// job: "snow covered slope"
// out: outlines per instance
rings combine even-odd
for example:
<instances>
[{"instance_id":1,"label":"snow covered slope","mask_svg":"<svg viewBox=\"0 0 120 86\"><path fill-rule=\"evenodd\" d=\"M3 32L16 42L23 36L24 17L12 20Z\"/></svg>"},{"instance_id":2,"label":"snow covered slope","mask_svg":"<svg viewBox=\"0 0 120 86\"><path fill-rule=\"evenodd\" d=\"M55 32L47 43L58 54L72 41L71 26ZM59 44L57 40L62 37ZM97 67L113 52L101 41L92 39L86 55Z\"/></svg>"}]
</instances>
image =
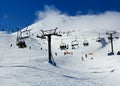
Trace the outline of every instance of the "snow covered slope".
<instances>
[{"instance_id":1,"label":"snow covered slope","mask_svg":"<svg viewBox=\"0 0 120 86\"><path fill-rule=\"evenodd\" d=\"M52 36L52 54L57 65L58 66L54 66L48 63L47 40L48 39L44 39L36 38L37 33L33 30L34 36L32 34L29 39L25 39L26 45L27 43L27 48L18 48L16 45L16 36L14 35L4 33L0 33L0 82L0 86L64 86L113 86L117 86L119 85L120 77L119 79L120 71L120 56L116 55L116 54L120 47L119 45L120 41L119 39L114 40L114 45L115 55L113 56L107 56L108 50L110 50L110 44L105 35L101 35L101 37L103 37L107 43L103 48L103 43L97 42L96 41L97 37L98 39L98 33L82 33L78 31L74 31L69 34L70 35L64 34L63 33L61 37ZM68 49L62 50L61 51L60 46L63 42L64 43L69 46ZM72 49L72 41L76 41L77 39L78 45L77 49ZM89 44L89 46L84 46L82 42L87 41ZM85 54L87 54L87 57L85 57ZM64 53L69 52L66 54ZM11 46L12 43L12 48Z\"/></svg>"}]
</instances>

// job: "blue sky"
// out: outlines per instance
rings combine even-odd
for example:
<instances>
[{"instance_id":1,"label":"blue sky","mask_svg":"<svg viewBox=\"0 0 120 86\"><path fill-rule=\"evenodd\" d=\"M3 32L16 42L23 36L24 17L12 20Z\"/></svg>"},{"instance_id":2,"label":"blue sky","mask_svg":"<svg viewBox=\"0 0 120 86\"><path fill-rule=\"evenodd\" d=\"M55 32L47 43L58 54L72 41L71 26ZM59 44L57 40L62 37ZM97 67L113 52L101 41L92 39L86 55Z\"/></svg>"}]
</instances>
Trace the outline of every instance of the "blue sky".
<instances>
[{"instance_id":1,"label":"blue sky","mask_svg":"<svg viewBox=\"0 0 120 86\"><path fill-rule=\"evenodd\" d=\"M0 0L0 29L4 28L5 30L10 31L11 29L15 29L16 27L23 28L27 26L25 25L29 25L33 23L36 18L37 20L36 12L43 10L45 5L52 6L53 6L59 10L63 12L73 16L79 13L82 14L86 14L91 13L95 14L102 13L106 11L116 11L120 12L120 0Z\"/></svg>"}]
</instances>

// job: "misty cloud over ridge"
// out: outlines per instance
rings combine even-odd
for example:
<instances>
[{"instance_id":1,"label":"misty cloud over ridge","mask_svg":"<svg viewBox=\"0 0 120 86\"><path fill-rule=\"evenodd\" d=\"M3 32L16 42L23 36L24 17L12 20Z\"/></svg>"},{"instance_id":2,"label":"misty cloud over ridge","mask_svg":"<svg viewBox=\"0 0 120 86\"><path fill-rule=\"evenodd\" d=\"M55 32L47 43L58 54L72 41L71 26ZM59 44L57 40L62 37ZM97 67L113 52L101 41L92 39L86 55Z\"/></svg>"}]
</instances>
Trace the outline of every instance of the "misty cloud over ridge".
<instances>
[{"instance_id":1,"label":"misty cloud over ridge","mask_svg":"<svg viewBox=\"0 0 120 86\"><path fill-rule=\"evenodd\" d=\"M70 30L79 30L84 32L85 31L97 31L95 32L103 31L116 30L120 30L119 27L120 29L120 12L112 11L107 11L103 13L95 14L89 14L89 13L85 15L81 14L75 16L71 16L66 13L62 13L61 11L57 9L53 6L49 7L51 6L45 6L45 10L37 12L36 14L38 17L34 22L34 24L30 26L36 27L34 28L44 29L42 30L47 29L53 29L57 27L60 29L58 30L64 30L62 31L67 30L65 31Z\"/></svg>"}]
</instances>

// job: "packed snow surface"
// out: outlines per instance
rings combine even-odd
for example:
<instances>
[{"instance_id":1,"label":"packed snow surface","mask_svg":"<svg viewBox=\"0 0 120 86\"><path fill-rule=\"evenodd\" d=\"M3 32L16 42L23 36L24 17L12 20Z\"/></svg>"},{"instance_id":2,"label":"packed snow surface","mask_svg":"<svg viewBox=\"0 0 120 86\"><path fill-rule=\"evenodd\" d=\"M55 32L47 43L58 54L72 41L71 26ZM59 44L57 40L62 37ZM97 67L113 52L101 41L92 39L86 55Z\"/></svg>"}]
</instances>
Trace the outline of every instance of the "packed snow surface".
<instances>
[{"instance_id":1,"label":"packed snow surface","mask_svg":"<svg viewBox=\"0 0 120 86\"><path fill-rule=\"evenodd\" d=\"M68 34L63 34L62 32L62 37L52 36L52 41L51 39L52 45L52 54L57 66L53 66L52 64L48 63L48 51L47 45L48 47L47 39L44 39L36 38L37 33L32 34L29 38L23 40L27 43L27 48L18 48L18 46L16 46L16 36L17 35L13 34L0 33L0 86L119 86L120 78L120 56L116 54L118 53L116 52L120 50L120 40L118 39L114 39L114 51L115 55L109 56L107 54L110 50L111 52L110 43L108 39L107 40L107 35L103 34L100 36L104 39L103 41L105 42L96 42L96 41L98 37L98 33L81 33L78 31L74 31ZM62 43L66 45L68 45L68 49L62 50L61 51L60 46ZM78 43L76 47L75 48L77 49L72 49L72 41L74 41L74 43ZM85 42L89 43L89 45L84 47L83 43Z\"/></svg>"}]
</instances>

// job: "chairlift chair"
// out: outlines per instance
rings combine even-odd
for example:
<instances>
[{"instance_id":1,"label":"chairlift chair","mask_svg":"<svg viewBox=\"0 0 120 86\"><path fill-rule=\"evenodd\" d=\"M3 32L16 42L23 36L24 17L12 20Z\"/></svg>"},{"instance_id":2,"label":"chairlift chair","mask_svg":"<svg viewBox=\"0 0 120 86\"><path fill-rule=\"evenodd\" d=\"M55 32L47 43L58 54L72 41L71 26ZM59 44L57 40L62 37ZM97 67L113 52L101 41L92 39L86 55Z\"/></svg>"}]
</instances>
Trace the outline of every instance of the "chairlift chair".
<instances>
[{"instance_id":1,"label":"chairlift chair","mask_svg":"<svg viewBox=\"0 0 120 86\"><path fill-rule=\"evenodd\" d=\"M119 39L119 37L117 36L114 38Z\"/></svg>"},{"instance_id":2,"label":"chairlift chair","mask_svg":"<svg viewBox=\"0 0 120 86\"><path fill-rule=\"evenodd\" d=\"M97 42L101 42L102 40L101 36L100 38L100 32L99 35L96 41Z\"/></svg>"},{"instance_id":3,"label":"chairlift chair","mask_svg":"<svg viewBox=\"0 0 120 86\"><path fill-rule=\"evenodd\" d=\"M16 45L20 48L26 48L27 46L24 40L25 39L30 37L27 35L26 36L24 32L24 36L23 34L24 30L23 33L21 30L20 33L17 33L17 38Z\"/></svg>"},{"instance_id":4,"label":"chairlift chair","mask_svg":"<svg viewBox=\"0 0 120 86\"><path fill-rule=\"evenodd\" d=\"M115 39L119 39L119 35L120 33L116 33L115 35Z\"/></svg>"},{"instance_id":5,"label":"chairlift chair","mask_svg":"<svg viewBox=\"0 0 120 86\"><path fill-rule=\"evenodd\" d=\"M16 45L20 48L26 48L27 46L24 40L20 40L16 42Z\"/></svg>"},{"instance_id":6,"label":"chairlift chair","mask_svg":"<svg viewBox=\"0 0 120 86\"><path fill-rule=\"evenodd\" d=\"M64 44L66 43L61 43L60 45L60 49L63 50L64 50L68 49L68 45Z\"/></svg>"},{"instance_id":7,"label":"chairlift chair","mask_svg":"<svg viewBox=\"0 0 120 86\"><path fill-rule=\"evenodd\" d=\"M23 30L25 31L20 31L19 35L19 39L25 39L30 37L30 30Z\"/></svg>"},{"instance_id":8,"label":"chairlift chair","mask_svg":"<svg viewBox=\"0 0 120 86\"><path fill-rule=\"evenodd\" d=\"M85 40L83 43L84 46L89 46L89 43Z\"/></svg>"},{"instance_id":9,"label":"chairlift chair","mask_svg":"<svg viewBox=\"0 0 120 86\"><path fill-rule=\"evenodd\" d=\"M72 49L78 49L79 47L79 42L77 40L73 40L71 43Z\"/></svg>"},{"instance_id":10,"label":"chairlift chair","mask_svg":"<svg viewBox=\"0 0 120 86\"><path fill-rule=\"evenodd\" d=\"M97 42L101 42L102 40L102 38L98 37L96 41Z\"/></svg>"},{"instance_id":11,"label":"chairlift chair","mask_svg":"<svg viewBox=\"0 0 120 86\"><path fill-rule=\"evenodd\" d=\"M25 39L30 37L28 36L23 36L18 39Z\"/></svg>"}]
</instances>

